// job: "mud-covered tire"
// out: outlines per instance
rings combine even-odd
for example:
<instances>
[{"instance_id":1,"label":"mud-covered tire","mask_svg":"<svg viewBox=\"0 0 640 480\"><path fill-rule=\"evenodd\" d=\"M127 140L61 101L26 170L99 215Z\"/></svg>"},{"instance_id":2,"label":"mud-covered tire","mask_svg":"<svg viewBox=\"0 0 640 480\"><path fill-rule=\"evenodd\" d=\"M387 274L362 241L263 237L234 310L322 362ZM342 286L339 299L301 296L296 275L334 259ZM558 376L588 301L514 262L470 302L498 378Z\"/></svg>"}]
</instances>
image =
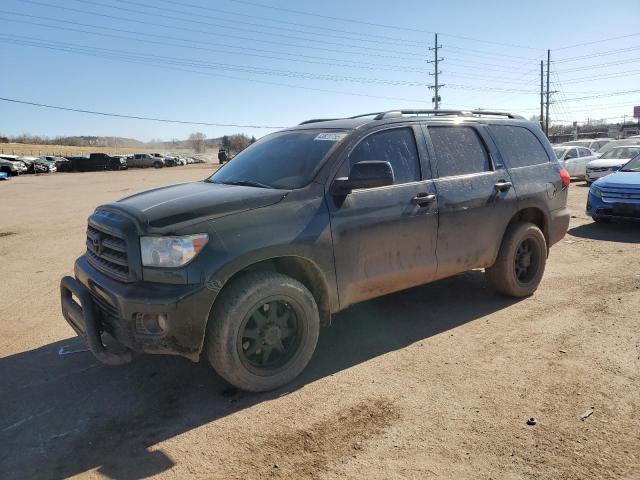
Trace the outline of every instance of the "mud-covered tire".
<instances>
[{"instance_id":1,"label":"mud-covered tire","mask_svg":"<svg viewBox=\"0 0 640 480\"><path fill-rule=\"evenodd\" d=\"M208 323L205 344L205 350L209 361L218 374L240 390L259 392L272 390L288 383L300 374L307 365L315 350L319 333L319 313L314 297L303 284L292 278L276 272L258 271L248 273L235 280L223 290L214 305ZM270 326L278 322L276 318L278 308L287 310L282 315L286 326L295 321L295 328L281 329L296 332L293 340L284 339L284 333L276 333L275 337L283 336L279 347L286 345L287 352L282 353L282 364L269 368L252 364L250 359L259 358L261 349L249 356L249 352L255 348L254 341L267 348L267 343L272 341L273 336L268 337ZM259 327L254 316L257 311L262 322L262 316L266 316L267 323ZM260 332L256 341L243 335L249 332ZM272 321L269 311L276 312ZM270 306L274 304L279 306L274 309ZM268 305L270 310L263 312Z\"/></svg>"},{"instance_id":2,"label":"mud-covered tire","mask_svg":"<svg viewBox=\"0 0 640 480\"><path fill-rule=\"evenodd\" d=\"M545 238L542 232L536 225L526 222L515 222L510 225L505 234L496 260L493 266L485 269L485 276L490 287L500 293L514 297L527 297L535 292L543 276L545 268L547 255L547 246ZM528 257L526 251L531 252Z\"/></svg>"}]
</instances>

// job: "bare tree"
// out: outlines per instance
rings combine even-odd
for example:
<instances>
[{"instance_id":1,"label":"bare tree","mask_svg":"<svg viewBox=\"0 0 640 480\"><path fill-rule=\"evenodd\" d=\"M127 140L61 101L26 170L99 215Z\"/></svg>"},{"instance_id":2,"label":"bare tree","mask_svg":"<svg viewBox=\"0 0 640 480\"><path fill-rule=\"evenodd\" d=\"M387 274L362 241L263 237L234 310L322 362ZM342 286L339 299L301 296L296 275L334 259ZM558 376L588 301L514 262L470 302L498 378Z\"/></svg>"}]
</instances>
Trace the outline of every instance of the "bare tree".
<instances>
[{"instance_id":1,"label":"bare tree","mask_svg":"<svg viewBox=\"0 0 640 480\"><path fill-rule=\"evenodd\" d=\"M250 138L243 134L236 134L229 137L229 146L230 150L237 154L246 148L252 143Z\"/></svg>"},{"instance_id":2,"label":"bare tree","mask_svg":"<svg viewBox=\"0 0 640 480\"><path fill-rule=\"evenodd\" d=\"M200 132L196 132L191 134L188 139L188 140L192 147L195 153L204 153L206 145L206 135Z\"/></svg>"}]
</instances>

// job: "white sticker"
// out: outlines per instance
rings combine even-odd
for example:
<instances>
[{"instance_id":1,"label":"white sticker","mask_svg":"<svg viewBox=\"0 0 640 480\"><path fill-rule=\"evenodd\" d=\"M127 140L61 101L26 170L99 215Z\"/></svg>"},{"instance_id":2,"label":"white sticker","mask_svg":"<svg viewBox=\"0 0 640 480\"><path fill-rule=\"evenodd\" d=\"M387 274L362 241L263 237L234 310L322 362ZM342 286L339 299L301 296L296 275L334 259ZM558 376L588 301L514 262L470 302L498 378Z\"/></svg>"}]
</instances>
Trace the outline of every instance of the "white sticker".
<instances>
[{"instance_id":1,"label":"white sticker","mask_svg":"<svg viewBox=\"0 0 640 480\"><path fill-rule=\"evenodd\" d=\"M314 139L316 141L329 141L336 142L341 140L348 134L346 133L337 133L325 132L317 135Z\"/></svg>"}]
</instances>

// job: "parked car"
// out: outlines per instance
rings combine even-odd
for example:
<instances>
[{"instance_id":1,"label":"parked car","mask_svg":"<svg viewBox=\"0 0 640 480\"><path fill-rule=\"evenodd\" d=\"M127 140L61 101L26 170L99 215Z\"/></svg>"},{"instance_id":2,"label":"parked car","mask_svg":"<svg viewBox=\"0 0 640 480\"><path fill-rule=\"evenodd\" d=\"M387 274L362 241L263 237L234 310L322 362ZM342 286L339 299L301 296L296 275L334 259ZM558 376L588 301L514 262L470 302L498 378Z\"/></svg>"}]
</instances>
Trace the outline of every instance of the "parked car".
<instances>
[{"instance_id":1,"label":"parked car","mask_svg":"<svg viewBox=\"0 0 640 480\"><path fill-rule=\"evenodd\" d=\"M55 160L51 160L44 156L40 156L42 157L37 157L35 161L34 159L34 164L39 165L46 167L46 169L44 173L55 173L57 170L56 162ZM35 173L39 173L41 172L37 172ZM54 157L49 157L52 158Z\"/></svg>"},{"instance_id":2,"label":"parked car","mask_svg":"<svg viewBox=\"0 0 640 480\"><path fill-rule=\"evenodd\" d=\"M596 222L605 222L615 219L640 221L640 153L617 171L605 178L598 179L591 185L588 197L586 211Z\"/></svg>"},{"instance_id":3,"label":"parked car","mask_svg":"<svg viewBox=\"0 0 640 480\"><path fill-rule=\"evenodd\" d=\"M626 138L628 139L613 140L602 146L597 153L601 156L600 157L612 149L621 146L636 146L634 145L640 146L640 138Z\"/></svg>"},{"instance_id":4,"label":"parked car","mask_svg":"<svg viewBox=\"0 0 640 480\"><path fill-rule=\"evenodd\" d=\"M165 167L166 163L164 159L150 154L136 154L128 160L129 167L143 168L147 167L160 168Z\"/></svg>"},{"instance_id":5,"label":"parked car","mask_svg":"<svg viewBox=\"0 0 640 480\"><path fill-rule=\"evenodd\" d=\"M560 146L555 146L553 150L562 166L567 169L571 177L582 179L586 179L586 167L589 162L597 159L592 150L584 147Z\"/></svg>"},{"instance_id":6,"label":"parked car","mask_svg":"<svg viewBox=\"0 0 640 480\"><path fill-rule=\"evenodd\" d=\"M10 155L2 154L0 157L0 172L6 173L8 177L12 176L16 176L25 173L27 173L28 169L27 165L23 162L19 161L18 157L14 155Z\"/></svg>"},{"instance_id":7,"label":"parked car","mask_svg":"<svg viewBox=\"0 0 640 480\"><path fill-rule=\"evenodd\" d=\"M217 156L218 160L221 165L228 162L231 158L227 149L221 148L220 148Z\"/></svg>"},{"instance_id":8,"label":"parked car","mask_svg":"<svg viewBox=\"0 0 640 480\"><path fill-rule=\"evenodd\" d=\"M640 151L640 145L637 146L631 145L629 146L619 146L609 150L597 159L592 161L587 164L586 173L586 180L589 185L599 178L606 176L618 170L632 158L636 156Z\"/></svg>"},{"instance_id":9,"label":"parked car","mask_svg":"<svg viewBox=\"0 0 640 480\"><path fill-rule=\"evenodd\" d=\"M52 162L55 164L57 171L71 171L71 162L64 157L54 156L43 156L38 158L40 158L48 162Z\"/></svg>"},{"instance_id":10,"label":"parked car","mask_svg":"<svg viewBox=\"0 0 640 480\"><path fill-rule=\"evenodd\" d=\"M489 285L498 292L519 298L533 294L543 277L549 248L566 235L570 214L566 206L570 180L538 125L515 115L486 112L412 110L384 112L345 119L308 122L261 138L204 181L174 185L143 192L97 208L88 221L86 253L75 262L75 276L61 279L61 304L64 317L100 361L117 365L131 360L133 351L181 355L198 362L202 352L220 375L238 388L251 391L267 391L291 381L307 366L316 346L320 325L330 325L332 314L362 301L482 267ZM115 341L105 348L101 332L113 336Z\"/></svg>"},{"instance_id":11,"label":"parked car","mask_svg":"<svg viewBox=\"0 0 640 480\"><path fill-rule=\"evenodd\" d=\"M48 162L41 162L38 157L22 156L18 157L18 161L24 163L27 169L27 173L37 173L35 174L44 173L48 173L50 166Z\"/></svg>"},{"instance_id":12,"label":"parked car","mask_svg":"<svg viewBox=\"0 0 640 480\"><path fill-rule=\"evenodd\" d=\"M584 139L565 142L560 145L565 146L578 146L588 148L594 152L598 152L601 148L614 139L610 138L599 138L595 139Z\"/></svg>"},{"instance_id":13,"label":"parked car","mask_svg":"<svg viewBox=\"0 0 640 480\"><path fill-rule=\"evenodd\" d=\"M103 170L123 170L128 168L127 161L124 156L116 156L104 153L92 153L89 155L89 159L91 162L95 162L96 167L99 168L101 164Z\"/></svg>"}]
</instances>

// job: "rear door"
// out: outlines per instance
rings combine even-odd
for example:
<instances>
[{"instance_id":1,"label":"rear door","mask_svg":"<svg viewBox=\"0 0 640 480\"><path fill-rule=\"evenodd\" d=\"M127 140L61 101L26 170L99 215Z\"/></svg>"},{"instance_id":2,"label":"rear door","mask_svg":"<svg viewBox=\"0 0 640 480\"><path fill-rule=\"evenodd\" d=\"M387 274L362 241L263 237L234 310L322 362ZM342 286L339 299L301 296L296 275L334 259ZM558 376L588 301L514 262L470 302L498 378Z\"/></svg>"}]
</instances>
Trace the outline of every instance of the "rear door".
<instances>
[{"instance_id":1,"label":"rear door","mask_svg":"<svg viewBox=\"0 0 640 480\"><path fill-rule=\"evenodd\" d=\"M495 161L494 146L488 137L485 125L435 125L427 127L430 150L435 161L435 185L438 197L439 221L437 244L438 269L436 278L442 278L477 267L493 265L506 226L517 209L517 198L508 172L501 163Z\"/></svg>"},{"instance_id":2,"label":"rear door","mask_svg":"<svg viewBox=\"0 0 640 480\"><path fill-rule=\"evenodd\" d=\"M567 151L564 158L565 162L565 167L571 176L574 177L578 175L579 167L580 163L578 151L578 148L574 147Z\"/></svg>"},{"instance_id":3,"label":"rear door","mask_svg":"<svg viewBox=\"0 0 640 480\"><path fill-rule=\"evenodd\" d=\"M335 177L347 177L353 164L361 161L374 160L390 162L394 171L395 183L389 186L356 190L345 197L338 197L328 194L327 199L330 213L336 270L341 308L360 301L428 282L434 278L436 270L437 209L438 205L421 128L417 125L386 127L371 133L360 140L342 161Z\"/></svg>"},{"instance_id":4,"label":"rear door","mask_svg":"<svg viewBox=\"0 0 640 480\"><path fill-rule=\"evenodd\" d=\"M580 147L578 148L579 160L576 164L576 170L573 176L580 177L584 177L586 174L586 166L588 163L596 158L591 150L587 148Z\"/></svg>"}]
</instances>

